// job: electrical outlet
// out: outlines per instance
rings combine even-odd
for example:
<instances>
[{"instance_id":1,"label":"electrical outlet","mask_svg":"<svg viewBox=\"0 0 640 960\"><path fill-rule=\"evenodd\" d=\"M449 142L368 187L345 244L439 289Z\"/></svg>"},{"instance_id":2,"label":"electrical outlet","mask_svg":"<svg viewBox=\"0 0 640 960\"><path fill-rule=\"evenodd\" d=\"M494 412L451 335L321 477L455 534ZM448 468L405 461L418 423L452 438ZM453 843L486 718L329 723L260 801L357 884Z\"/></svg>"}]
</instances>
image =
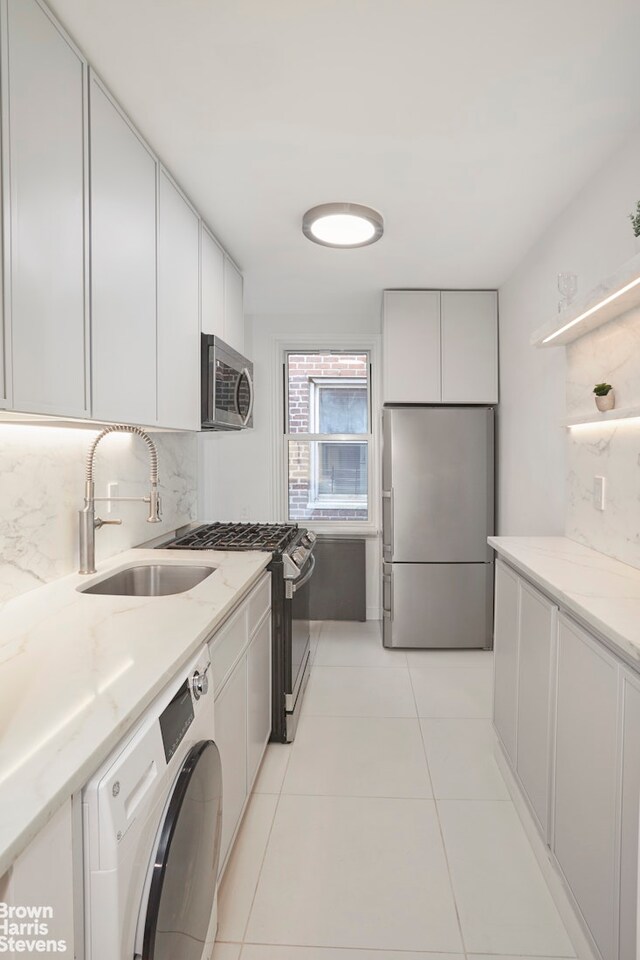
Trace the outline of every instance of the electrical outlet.
<instances>
[{"instance_id":1,"label":"electrical outlet","mask_svg":"<svg viewBox=\"0 0 640 960\"><path fill-rule=\"evenodd\" d=\"M595 476L593 486L593 500L595 509L601 511L605 511L606 499L606 478L602 476Z\"/></svg>"},{"instance_id":2,"label":"electrical outlet","mask_svg":"<svg viewBox=\"0 0 640 960\"><path fill-rule=\"evenodd\" d=\"M109 498L118 496L119 483L116 481L107 484L107 494L106 494ZM115 512L116 505L109 501L108 501L106 505L108 515Z\"/></svg>"}]
</instances>

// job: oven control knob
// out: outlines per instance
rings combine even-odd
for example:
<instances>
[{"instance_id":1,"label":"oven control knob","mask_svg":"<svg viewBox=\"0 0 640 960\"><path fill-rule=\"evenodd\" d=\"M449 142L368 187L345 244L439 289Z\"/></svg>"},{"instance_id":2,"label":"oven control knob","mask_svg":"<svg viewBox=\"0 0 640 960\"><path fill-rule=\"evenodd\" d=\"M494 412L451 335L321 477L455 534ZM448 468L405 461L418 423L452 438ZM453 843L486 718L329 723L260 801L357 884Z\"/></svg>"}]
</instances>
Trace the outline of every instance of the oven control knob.
<instances>
[{"instance_id":1,"label":"oven control knob","mask_svg":"<svg viewBox=\"0 0 640 960\"><path fill-rule=\"evenodd\" d=\"M294 560L299 567L303 566L306 558L306 554L304 550L299 548L294 551L293 556Z\"/></svg>"},{"instance_id":2,"label":"oven control knob","mask_svg":"<svg viewBox=\"0 0 640 960\"><path fill-rule=\"evenodd\" d=\"M311 531L307 531L304 537L304 542L309 545L313 544L317 538L315 534Z\"/></svg>"},{"instance_id":3,"label":"oven control knob","mask_svg":"<svg viewBox=\"0 0 640 960\"><path fill-rule=\"evenodd\" d=\"M209 688L209 680L207 674L210 664L207 664L203 672L195 671L192 678L192 689L195 700L199 700L201 696L205 696L208 692Z\"/></svg>"}]
</instances>

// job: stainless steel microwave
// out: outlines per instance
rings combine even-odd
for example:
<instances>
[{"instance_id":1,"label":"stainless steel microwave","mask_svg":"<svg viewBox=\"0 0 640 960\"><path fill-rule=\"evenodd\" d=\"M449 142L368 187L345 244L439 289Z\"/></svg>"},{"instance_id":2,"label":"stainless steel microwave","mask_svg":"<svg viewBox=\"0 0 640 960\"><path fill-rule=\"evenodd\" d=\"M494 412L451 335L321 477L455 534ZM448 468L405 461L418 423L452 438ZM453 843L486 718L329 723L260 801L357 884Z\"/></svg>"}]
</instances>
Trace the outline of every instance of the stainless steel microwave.
<instances>
[{"instance_id":1,"label":"stainless steel microwave","mask_svg":"<svg viewBox=\"0 0 640 960\"><path fill-rule=\"evenodd\" d=\"M217 337L211 335L201 334L201 384L202 430L235 430L253 427L254 386L253 381L253 364L247 359Z\"/></svg>"}]
</instances>

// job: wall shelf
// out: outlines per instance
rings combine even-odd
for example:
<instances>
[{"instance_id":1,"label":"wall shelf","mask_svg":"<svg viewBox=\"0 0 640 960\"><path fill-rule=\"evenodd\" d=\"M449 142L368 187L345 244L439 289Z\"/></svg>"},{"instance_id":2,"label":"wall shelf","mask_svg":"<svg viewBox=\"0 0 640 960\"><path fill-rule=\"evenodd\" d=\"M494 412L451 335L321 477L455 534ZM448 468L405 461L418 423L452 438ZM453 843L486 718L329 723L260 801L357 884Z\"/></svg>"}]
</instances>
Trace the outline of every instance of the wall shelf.
<instances>
[{"instance_id":1,"label":"wall shelf","mask_svg":"<svg viewBox=\"0 0 640 960\"><path fill-rule=\"evenodd\" d=\"M558 313L555 318L534 332L530 343L537 347L551 347L564 346L614 318L640 305L640 253L619 268L615 273L604 280L585 295L577 299L566 309Z\"/></svg>"},{"instance_id":2,"label":"wall shelf","mask_svg":"<svg viewBox=\"0 0 640 960\"><path fill-rule=\"evenodd\" d=\"M562 421L562 425L568 428L574 426L590 424L608 423L614 421L637 418L640 418L640 406L633 406L604 412L600 412L596 410L588 414L573 416L567 418Z\"/></svg>"}]
</instances>

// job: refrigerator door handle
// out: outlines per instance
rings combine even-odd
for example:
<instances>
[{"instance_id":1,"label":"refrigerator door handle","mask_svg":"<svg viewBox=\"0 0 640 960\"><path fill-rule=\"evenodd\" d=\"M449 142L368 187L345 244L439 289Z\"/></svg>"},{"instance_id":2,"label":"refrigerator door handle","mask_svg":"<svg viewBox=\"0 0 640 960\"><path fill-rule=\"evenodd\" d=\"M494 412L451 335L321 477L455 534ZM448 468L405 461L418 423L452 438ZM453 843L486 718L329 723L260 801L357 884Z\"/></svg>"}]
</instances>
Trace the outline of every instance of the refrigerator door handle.
<instances>
[{"instance_id":1,"label":"refrigerator door handle","mask_svg":"<svg viewBox=\"0 0 640 960\"><path fill-rule=\"evenodd\" d=\"M394 492L393 487L388 491L382 491L383 507L383 559L386 561L391 561L393 556L393 536L394 514Z\"/></svg>"},{"instance_id":2,"label":"refrigerator door handle","mask_svg":"<svg viewBox=\"0 0 640 960\"><path fill-rule=\"evenodd\" d=\"M383 595L382 599L383 613L383 618L389 621L393 621L394 606L393 599L393 569L391 564L384 563L383 568Z\"/></svg>"}]
</instances>

